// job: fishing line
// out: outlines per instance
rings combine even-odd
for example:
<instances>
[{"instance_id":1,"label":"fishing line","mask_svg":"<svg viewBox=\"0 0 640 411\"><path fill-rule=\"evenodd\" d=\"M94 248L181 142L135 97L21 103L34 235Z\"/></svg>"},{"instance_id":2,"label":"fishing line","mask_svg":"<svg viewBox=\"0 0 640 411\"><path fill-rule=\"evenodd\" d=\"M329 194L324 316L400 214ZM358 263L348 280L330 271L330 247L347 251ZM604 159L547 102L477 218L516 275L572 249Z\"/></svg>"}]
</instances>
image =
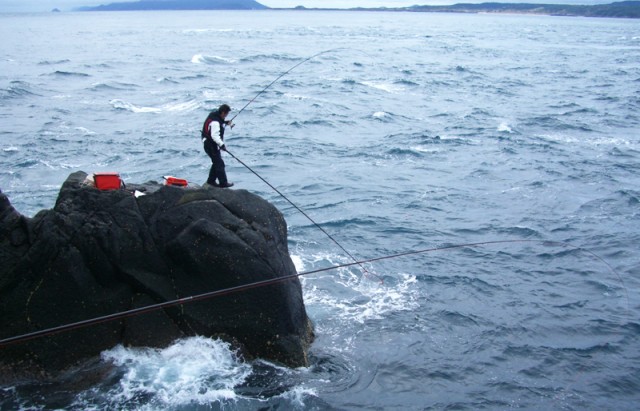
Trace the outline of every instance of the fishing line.
<instances>
[{"instance_id":1,"label":"fishing line","mask_svg":"<svg viewBox=\"0 0 640 411\"><path fill-rule=\"evenodd\" d=\"M501 240L459 244L416 250L367 259L353 262L340 264L318 269L255 282L187 297L99 317L33 332L0 340L0 348L19 343L23 343L35 339L98 324L118 320L156 311L171 307L209 299L257 288L276 284L304 276L337 269L350 267L356 265L439 251L443 251L471 247L515 243L534 243L558 247L568 247L587 253L606 265L612 273L616 275L625 292L627 303L627 310L629 310L629 299L627 290L621 276L609 263L592 251L564 242L558 241L536 240L516 239L514 240Z\"/></svg>"},{"instance_id":2,"label":"fishing line","mask_svg":"<svg viewBox=\"0 0 640 411\"><path fill-rule=\"evenodd\" d=\"M332 52L339 50L343 50L348 48L341 47L327 50L320 52L301 61L297 63L293 66L281 74L259 92L243 107L229 120L231 122L261 95L280 79L292 71L299 66L314 58L327 53Z\"/></svg>"},{"instance_id":3,"label":"fishing line","mask_svg":"<svg viewBox=\"0 0 640 411\"><path fill-rule=\"evenodd\" d=\"M369 272L364 266L329 233L316 222L302 209L295 204L285 195L245 163L227 150L227 153L260 179L278 194L303 215L316 227L320 230L344 252L348 256L355 262L352 264L358 264L365 274L370 274L378 278L382 284L383 281L380 276Z\"/></svg>"}]
</instances>

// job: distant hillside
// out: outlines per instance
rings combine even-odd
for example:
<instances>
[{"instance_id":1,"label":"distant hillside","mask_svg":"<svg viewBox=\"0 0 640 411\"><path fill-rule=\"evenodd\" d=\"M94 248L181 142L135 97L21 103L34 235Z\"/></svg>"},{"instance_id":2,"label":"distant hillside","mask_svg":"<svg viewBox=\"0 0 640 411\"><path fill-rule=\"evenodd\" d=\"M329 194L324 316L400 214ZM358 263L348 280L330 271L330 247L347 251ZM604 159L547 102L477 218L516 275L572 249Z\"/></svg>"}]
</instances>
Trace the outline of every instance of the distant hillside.
<instances>
[{"instance_id":1,"label":"distant hillside","mask_svg":"<svg viewBox=\"0 0 640 411\"><path fill-rule=\"evenodd\" d=\"M477 4L459 4L440 6L415 6L396 8L354 8L349 10L418 12L484 13L540 14L545 15L568 16L603 17L640 18L640 1L623 1L609 4L585 5L542 4L522 3L505 3L493 2ZM84 7L76 10L85 11L114 11L137 10L262 10L270 8L252 0L140 0L133 2L121 2L93 7ZM333 10L329 8L320 8L308 9L299 5L295 10ZM282 10L293 10L291 9L278 9Z\"/></svg>"},{"instance_id":2,"label":"distant hillside","mask_svg":"<svg viewBox=\"0 0 640 411\"><path fill-rule=\"evenodd\" d=\"M640 1L624 1L609 4L587 5L536 4L518 3L498 3L466 4L457 4L449 6L414 6L406 8L407 11L426 12L448 12L471 13L519 13L555 15L564 16L605 17L615 17L640 18Z\"/></svg>"},{"instance_id":3,"label":"distant hillside","mask_svg":"<svg viewBox=\"0 0 640 411\"><path fill-rule=\"evenodd\" d=\"M640 18L640 1L623 1L609 4L583 5L545 4L491 2L476 4L467 4L463 3L439 6L417 5L408 7L388 8L353 8L348 10L361 11L379 11L424 12L472 13L497 13L530 14L565 16L602 17ZM320 8L306 8L298 5L295 10L329 10Z\"/></svg>"},{"instance_id":4,"label":"distant hillside","mask_svg":"<svg viewBox=\"0 0 640 411\"><path fill-rule=\"evenodd\" d=\"M134 2L113 3L94 7L83 7L76 10L81 11L123 11L146 10L255 10L266 9L269 8L253 0L142 0Z\"/></svg>"}]
</instances>

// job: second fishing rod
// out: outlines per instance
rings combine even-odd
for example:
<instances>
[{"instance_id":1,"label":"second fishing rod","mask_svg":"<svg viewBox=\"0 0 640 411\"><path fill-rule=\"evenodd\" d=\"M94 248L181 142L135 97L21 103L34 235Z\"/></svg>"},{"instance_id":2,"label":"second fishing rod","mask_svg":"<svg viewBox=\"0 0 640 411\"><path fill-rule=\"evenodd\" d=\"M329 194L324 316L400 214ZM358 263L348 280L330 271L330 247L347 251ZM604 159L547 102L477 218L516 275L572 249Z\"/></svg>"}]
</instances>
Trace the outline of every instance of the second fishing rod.
<instances>
[{"instance_id":1,"label":"second fishing rod","mask_svg":"<svg viewBox=\"0 0 640 411\"><path fill-rule=\"evenodd\" d=\"M225 147L225 151L232 157L248 170L255 175L266 184L299 212L335 244L356 264L358 264L365 274L371 274L358 260L355 256L351 253L333 236L328 232L301 208L292 201L284 194L262 176ZM232 128L234 127L233 121L251 104L261 95L285 76L301 65L315 58L325 54L343 49L344 48L334 48L317 53L297 63L282 73L261 90L234 115L229 121L225 122ZM381 278L374 274L378 279L382 282Z\"/></svg>"}]
</instances>

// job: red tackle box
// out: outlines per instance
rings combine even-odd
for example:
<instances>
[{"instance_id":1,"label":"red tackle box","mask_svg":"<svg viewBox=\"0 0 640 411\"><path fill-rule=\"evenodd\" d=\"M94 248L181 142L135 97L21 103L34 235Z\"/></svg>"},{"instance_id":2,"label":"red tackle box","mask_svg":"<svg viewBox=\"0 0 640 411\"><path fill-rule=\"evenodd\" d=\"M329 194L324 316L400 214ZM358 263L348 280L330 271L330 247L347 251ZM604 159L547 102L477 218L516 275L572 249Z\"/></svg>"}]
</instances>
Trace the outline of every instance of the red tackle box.
<instances>
[{"instance_id":1,"label":"red tackle box","mask_svg":"<svg viewBox=\"0 0 640 411\"><path fill-rule=\"evenodd\" d=\"M93 174L95 187L101 190L115 190L119 189L123 186L123 182L118 173L112 172L102 172Z\"/></svg>"},{"instance_id":2,"label":"red tackle box","mask_svg":"<svg viewBox=\"0 0 640 411\"><path fill-rule=\"evenodd\" d=\"M183 179L171 176L164 176L165 181L165 185L176 186L184 187L188 185L187 179Z\"/></svg>"}]
</instances>

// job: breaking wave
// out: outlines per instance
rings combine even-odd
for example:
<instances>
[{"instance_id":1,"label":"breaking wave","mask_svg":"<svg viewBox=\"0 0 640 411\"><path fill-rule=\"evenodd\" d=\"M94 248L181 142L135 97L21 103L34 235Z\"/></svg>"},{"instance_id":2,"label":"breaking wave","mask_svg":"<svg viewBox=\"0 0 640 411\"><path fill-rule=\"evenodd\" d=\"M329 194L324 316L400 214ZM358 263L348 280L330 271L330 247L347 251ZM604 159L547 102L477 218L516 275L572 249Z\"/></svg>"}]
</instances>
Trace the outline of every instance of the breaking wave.
<instances>
[{"instance_id":1,"label":"breaking wave","mask_svg":"<svg viewBox=\"0 0 640 411\"><path fill-rule=\"evenodd\" d=\"M212 56L200 54L197 54L192 57L191 62L197 64L220 65L234 64L238 60L225 58L218 56Z\"/></svg>"},{"instance_id":2,"label":"breaking wave","mask_svg":"<svg viewBox=\"0 0 640 411\"><path fill-rule=\"evenodd\" d=\"M142 106L138 105L118 99L115 99L110 102L113 108L119 110L127 111L135 113L150 113L173 112L184 112L197 110L201 107L201 103L194 99L185 101L168 103L157 107L151 106Z\"/></svg>"}]
</instances>

